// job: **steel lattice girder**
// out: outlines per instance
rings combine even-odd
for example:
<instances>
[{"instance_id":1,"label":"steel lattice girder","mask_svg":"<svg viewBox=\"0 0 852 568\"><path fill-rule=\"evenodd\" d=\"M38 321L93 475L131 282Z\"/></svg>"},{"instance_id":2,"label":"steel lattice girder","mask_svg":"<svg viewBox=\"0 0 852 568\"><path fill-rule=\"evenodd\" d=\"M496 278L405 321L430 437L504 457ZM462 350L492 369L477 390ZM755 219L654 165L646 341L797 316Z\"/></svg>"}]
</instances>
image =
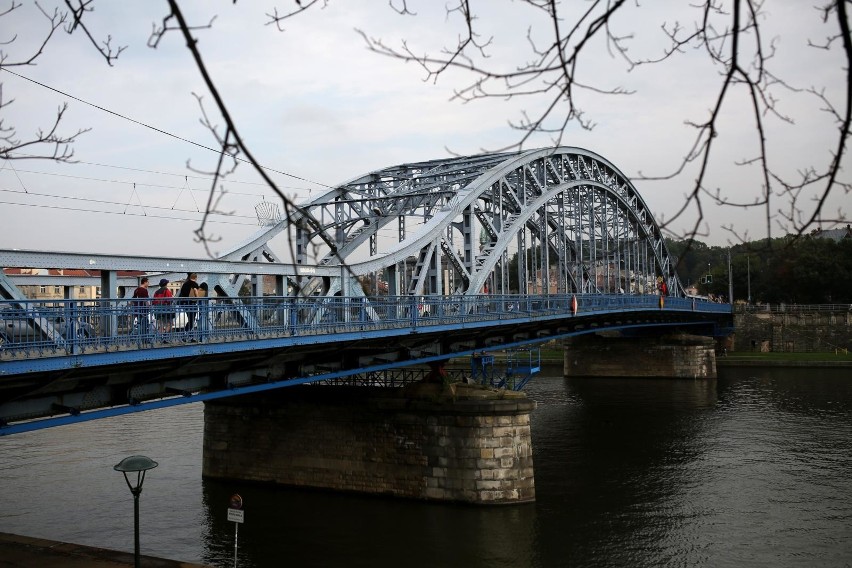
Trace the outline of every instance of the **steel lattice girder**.
<instances>
[{"instance_id":1,"label":"steel lattice girder","mask_svg":"<svg viewBox=\"0 0 852 568\"><path fill-rule=\"evenodd\" d=\"M658 226L632 183L611 163L595 153L578 148L562 147L515 153L489 154L399 165L360 176L309 201L224 255L222 260L293 260L282 267L293 280L309 277L318 268L340 267L340 279L391 270L407 273L409 294L458 293L472 295L497 282L505 290L510 252L518 254L524 267L520 272L557 291L612 291L624 287L629 294L649 291L657 277L666 277L671 295L683 295ZM291 250L280 256L271 251L269 240L283 232L288 233ZM326 282L321 293L330 294L344 289L343 284L330 285ZM319 293L319 276L301 289ZM382 229L395 232L395 238L378 237ZM309 249L320 251L314 259L307 258ZM302 266L303 270L287 271L285 267ZM530 283L521 278L522 292ZM453 288L444 291L445 281Z\"/></svg>"},{"instance_id":2,"label":"steel lattice girder","mask_svg":"<svg viewBox=\"0 0 852 568\"><path fill-rule=\"evenodd\" d=\"M485 288L503 293L537 291L541 293L592 292L649 292L658 277L666 278L670 295L684 295L659 229L651 213L629 180L607 160L587 150L566 147L511 154L491 154L402 165L367 174L329 191L294 210L287 210L279 222L269 225L216 260L119 258L102 255L63 255L63 264L106 270L140 269L170 277L173 269L206 273L208 284L221 286L227 295L235 296L246 277L272 273L298 285L300 293L362 295L361 287L350 284L353 277L386 273L396 280L390 294L478 294ZM31 262L40 255L33 251L6 251L6 266L18 266L23 252ZM283 232L288 250L276 254L271 241ZM510 275L509 262L517 254L518 266ZM515 275L518 290L508 288ZM58 261L50 255L51 268Z\"/></svg>"}]
</instances>

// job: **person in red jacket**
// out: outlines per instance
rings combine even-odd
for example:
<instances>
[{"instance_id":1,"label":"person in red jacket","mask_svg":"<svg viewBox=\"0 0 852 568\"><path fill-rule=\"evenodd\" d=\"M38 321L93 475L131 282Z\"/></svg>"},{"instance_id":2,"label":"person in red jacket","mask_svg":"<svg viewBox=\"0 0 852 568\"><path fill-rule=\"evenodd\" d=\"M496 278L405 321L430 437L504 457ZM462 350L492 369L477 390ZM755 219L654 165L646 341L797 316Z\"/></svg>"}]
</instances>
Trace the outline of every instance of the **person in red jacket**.
<instances>
[{"instance_id":1,"label":"person in red jacket","mask_svg":"<svg viewBox=\"0 0 852 568\"><path fill-rule=\"evenodd\" d=\"M149 295L148 289L149 281L148 277L142 277L140 284L133 292L131 304L136 326L136 332L142 335L147 335L149 331L149 323L148 319L150 314Z\"/></svg>"},{"instance_id":2,"label":"person in red jacket","mask_svg":"<svg viewBox=\"0 0 852 568\"><path fill-rule=\"evenodd\" d=\"M158 323L159 330L164 333L169 333L172 329L172 323L175 316L175 312L172 303L173 294L167 286L169 281L164 278L159 281L159 287L154 293L152 302L156 319Z\"/></svg>"}]
</instances>

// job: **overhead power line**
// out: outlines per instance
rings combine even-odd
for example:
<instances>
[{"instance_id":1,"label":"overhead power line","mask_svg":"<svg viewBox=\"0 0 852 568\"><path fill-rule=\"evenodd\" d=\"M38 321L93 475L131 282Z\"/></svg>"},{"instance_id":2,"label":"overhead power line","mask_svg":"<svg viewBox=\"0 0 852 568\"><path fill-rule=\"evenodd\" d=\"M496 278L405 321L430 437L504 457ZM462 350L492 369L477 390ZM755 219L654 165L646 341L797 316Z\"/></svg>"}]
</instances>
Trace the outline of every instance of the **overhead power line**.
<instances>
[{"instance_id":1,"label":"overhead power line","mask_svg":"<svg viewBox=\"0 0 852 568\"><path fill-rule=\"evenodd\" d=\"M73 164L79 164L144 173L185 178L209 182L213 180L213 176L204 176L173 172L166 172L142 168L138 168L78 160L75 159ZM249 185L263 187L269 187L265 182L255 182L230 179L225 180L230 184ZM19 169L18 171L37 174L76 177L69 174L63 174ZM304 186L278 186L283 189L302 190L311 191L312 188ZM107 181L119 183L135 183L131 182L109 180L103 180L96 178L84 178L80 177L79 179L92 179L96 181ZM38 157L34 155L18 152L14 155L25 157ZM245 194L248 195L260 195L258 194ZM229 193L237 193L230 190Z\"/></svg>"},{"instance_id":2,"label":"overhead power line","mask_svg":"<svg viewBox=\"0 0 852 568\"><path fill-rule=\"evenodd\" d=\"M80 197L76 196L67 196L29 191L23 192L2 188L0 188L0 192L24 195L28 197L40 197L64 200L77 201L107 205L127 206L127 203L107 200ZM189 213L194 212L198 212L197 210L183 209L175 209L172 207L167 207L152 205L140 205L138 206L150 209L159 209L169 211L176 211ZM243 215L235 213L229 213L228 216L236 218L254 219L256 215ZM51 207L58 209L63 209L59 205ZM70 208L69 210L77 211L80 209ZM93 212L101 212L98 210L90 210ZM16 203L20 205L29 205L22 203Z\"/></svg>"},{"instance_id":3,"label":"overhead power line","mask_svg":"<svg viewBox=\"0 0 852 568\"><path fill-rule=\"evenodd\" d=\"M81 212L106 214L111 215L130 216L170 220L199 222L201 214L196 218L186 217L178 217L162 215L145 215L132 212L128 213L117 211L110 211L80 208L74 208L51 205L39 204L28 204L12 202L0 201L0 205L6 205L52 209ZM221 224L248 226L256 225L256 222L248 222L228 221L210 218L209 221ZM231 217L222 214L222 217L226 219Z\"/></svg>"},{"instance_id":4,"label":"overhead power line","mask_svg":"<svg viewBox=\"0 0 852 568\"><path fill-rule=\"evenodd\" d=\"M218 154L222 153L221 149L215 149L164 130L126 116L75 96L10 70L8 67L0 67L1 70L9 73L34 84L104 112L170 137ZM332 186L268 167L253 163L240 157L233 157L237 161L259 167L267 171L272 172L305 182L314 184L325 188L334 189Z\"/></svg>"},{"instance_id":5,"label":"overhead power line","mask_svg":"<svg viewBox=\"0 0 852 568\"><path fill-rule=\"evenodd\" d=\"M94 181L114 184L137 185L147 187L165 189L186 189L185 185L180 186L160 184L156 184L134 181L99 178L52 172L46 172L22 169L19 168L14 171L24 173L90 181ZM262 193L252 193L227 190L227 194L262 198L267 196ZM186 179L203 180L211 179L197 176L183 176L180 174L164 174L167 175L180 175ZM231 183L240 183L256 185L266 187L265 183L243 182L228 182ZM193 191L202 191L207 192L210 188L189 188ZM288 189L296 189L310 192L310 188L295 188L291 187ZM153 173L157 174L162 172L151 171L147 173ZM146 172L146 170L136 170L139 171Z\"/></svg>"}]
</instances>

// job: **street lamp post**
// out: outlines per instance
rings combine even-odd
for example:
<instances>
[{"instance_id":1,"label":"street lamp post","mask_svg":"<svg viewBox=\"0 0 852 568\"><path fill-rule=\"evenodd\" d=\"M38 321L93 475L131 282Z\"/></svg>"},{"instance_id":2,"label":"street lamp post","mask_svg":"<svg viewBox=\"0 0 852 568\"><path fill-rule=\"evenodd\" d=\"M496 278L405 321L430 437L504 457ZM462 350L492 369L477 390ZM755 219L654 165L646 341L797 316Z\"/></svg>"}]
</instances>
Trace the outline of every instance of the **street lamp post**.
<instances>
[{"instance_id":1,"label":"street lamp post","mask_svg":"<svg viewBox=\"0 0 852 568\"><path fill-rule=\"evenodd\" d=\"M751 303L751 297L750 274L750 256L747 256L747 281L748 291L747 289L748 298L747 302L749 306Z\"/></svg>"},{"instance_id":2,"label":"street lamp post","mask_svg":"<svg viewBox=\"0 0 852 568\"><path fill-rule=\"evenodd\" d=\"M158 463L145 456L135 455L123 459L118 464L114 466L114 470L122 472L126 482L134 498L134 564L135 568L139 568L140 564L139 516L139 496L141 493L146 471L157 467ZM136 486L132 485L128 477L128 473L137 473Z\"/></svg>"},{"instance_id":3,"label":"street lamp post","mask_svg":"<svg viewBox=\"0 0 852 568\"><path fill-rule=\"evenodd\" d=\"M728 302L732 307L734 302L733 293L732 267L731 260L731 252L728 248L727 254L728 276Z\"/></svg>"}]
</instances>

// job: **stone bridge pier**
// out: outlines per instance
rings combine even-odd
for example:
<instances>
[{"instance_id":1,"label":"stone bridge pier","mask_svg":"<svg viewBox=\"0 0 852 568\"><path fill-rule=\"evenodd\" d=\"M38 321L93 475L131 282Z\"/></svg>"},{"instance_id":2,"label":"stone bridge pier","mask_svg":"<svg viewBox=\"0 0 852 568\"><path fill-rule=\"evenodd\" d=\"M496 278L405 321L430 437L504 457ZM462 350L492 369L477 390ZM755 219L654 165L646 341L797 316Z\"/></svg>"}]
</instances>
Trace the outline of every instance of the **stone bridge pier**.
<instances>
[{"instance_id":1,"label":"stone bridge pier","mask_svg":"<svg viewBox=\"0 0 852 568\"><path fill-rule=\"evenodd\" d=\"M653 336L622 336L618 334L601 333L578 336L564 340L564 377L617 377L712 379L717 378L715 353L716 341L712 338L698 335L676 334Z\"/></svg>"},{"instance_id":2,"label":"stone bridge pier","mask_svg":"<svg viewBox=\"0 0 852 568\"><path fill-rule=\"evenodd\" d=\"M440 383L421 383L402 388L318 386L291 387L256 396L240 396L206 402L203 459L203 475L208 478L237 480L412 498L478 504L509 504L535 501L535 489L529 415L536 405L521 393L494 390L474 385L444 385Z\"/></svg>"}]
</instances>

